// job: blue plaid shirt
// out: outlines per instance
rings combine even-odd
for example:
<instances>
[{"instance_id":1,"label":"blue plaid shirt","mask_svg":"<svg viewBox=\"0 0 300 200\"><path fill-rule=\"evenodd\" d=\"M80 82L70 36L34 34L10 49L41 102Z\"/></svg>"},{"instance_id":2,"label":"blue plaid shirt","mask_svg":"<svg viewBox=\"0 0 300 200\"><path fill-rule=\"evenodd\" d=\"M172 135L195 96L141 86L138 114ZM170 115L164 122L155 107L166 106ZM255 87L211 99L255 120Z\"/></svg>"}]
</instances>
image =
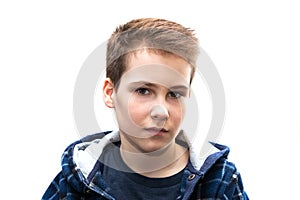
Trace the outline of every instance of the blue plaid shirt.
<instances>
[{"instance_id":1,"label":"blue plaid shirt","mask_svg":"<svg viewBox=\"0 0 300 200\"><path fill-rule=\"evenodd\" d=\"M197 170L189 163L184 171L183 180L181 184L181 195L176 199L185 200L198 200L202 199L209 200L224 199L245 200L249 199L245 191L244 190L241 177L234 164L228 161L227 157L229 153L229 148L220 144L212 143L212 144L221 151L208 156L201 168ZM61 199L72 200L82 199L105 200L116 200L109 192L109 188L101 175L101 170L93 169L94 173L86 178L76 164L73 158L74 147L78 144L86 142L90 142L96 139L100 139L110 132L103 132L86 137L69 145L62 156L62 171L57 175L43 195L42 200L57 200Z\"/></svg>"}]
</instances>

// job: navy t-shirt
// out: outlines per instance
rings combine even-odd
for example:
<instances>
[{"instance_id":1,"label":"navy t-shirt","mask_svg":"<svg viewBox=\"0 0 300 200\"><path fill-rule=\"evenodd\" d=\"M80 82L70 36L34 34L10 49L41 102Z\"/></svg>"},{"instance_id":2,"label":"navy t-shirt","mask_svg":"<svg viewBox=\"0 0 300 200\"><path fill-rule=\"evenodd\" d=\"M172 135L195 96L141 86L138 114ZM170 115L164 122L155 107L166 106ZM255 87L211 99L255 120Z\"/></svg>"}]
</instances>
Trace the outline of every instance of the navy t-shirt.
<instances>
[{"instance_id":1,"label":"navy t-shirt","mask_svg":"<svg viewBox=\"0 0 300 200\"><path fill-rule=\"evenodd\" d=\"M133 172L123 161L120 154L120 148L114 144L110 144L110 145L106 147L100 159L100 162L104 163L102 170L103 177L110 189L109 192L111 194L118 200L132 200L136 199L141 200L176 200L180 195L180 190L181 182L183 175L183 170L176 174L169 177L163 178L150 178Z\"/></svg>"}]
</instances>

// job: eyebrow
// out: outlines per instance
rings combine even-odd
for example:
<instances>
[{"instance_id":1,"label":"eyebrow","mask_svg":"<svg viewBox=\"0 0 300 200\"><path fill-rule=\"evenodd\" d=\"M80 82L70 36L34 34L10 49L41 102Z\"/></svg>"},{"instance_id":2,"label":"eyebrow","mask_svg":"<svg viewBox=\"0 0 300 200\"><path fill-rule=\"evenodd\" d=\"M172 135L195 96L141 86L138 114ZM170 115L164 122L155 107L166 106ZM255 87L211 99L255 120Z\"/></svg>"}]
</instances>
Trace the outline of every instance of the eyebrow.
<instances>
[{"instance_id":1,"label":"eyebrow","mask_svg":"<svg viewBox=\"0 0 300 200\"><path fill-rule=\"evenodd\" d=\"M178 85L170 87L171 91L172 90L180 89L189 90L189 87L188 87L184 85Z\"/></svg>"},{"instance_id":2,"label":"eyebrow","mask_svg":"<svg viewBox=\"0 0 300 200\"><path fill-rule=\"evenodd\" d=\"M156 84L156 83L147 82L143 81L138 81L136 82L132 82L128 84L133 85L138 85L142 86L144 85L150 87L157 87ZM182 90L189 90L189 87L185 85L174 85L176 86L168 87L168 89L173 90L181 89Z\"/></svg>"}]
</instances>

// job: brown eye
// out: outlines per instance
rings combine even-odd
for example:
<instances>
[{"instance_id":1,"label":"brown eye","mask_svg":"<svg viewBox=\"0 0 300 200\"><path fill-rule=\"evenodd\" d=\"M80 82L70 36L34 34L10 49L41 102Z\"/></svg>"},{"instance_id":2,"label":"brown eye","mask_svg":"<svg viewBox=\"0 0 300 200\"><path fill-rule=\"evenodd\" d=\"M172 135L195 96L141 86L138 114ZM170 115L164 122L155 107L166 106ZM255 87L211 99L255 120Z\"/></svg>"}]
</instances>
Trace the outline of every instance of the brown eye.
<instances>
[{"instance_id":1,"label":"brown eye","mask_svg":"<svg viewBox=\"0 0 300 200\"><path fill-rule=\"evenodd\" d=\"M148 89L144 88L139 88L134 91L140 95L146 95L150 94L150 91Z\"/></svg>"},{"instance_id":2,"label":"brown eye","mask_svg":"<svg viewBox=\"0 0 300 200\"><path fill-rule=\"evenodd\" d=\"M168 96L172 98L178 98L182 97L181 93L172 91L168 93Z\"/></svg>"}]
</instances>

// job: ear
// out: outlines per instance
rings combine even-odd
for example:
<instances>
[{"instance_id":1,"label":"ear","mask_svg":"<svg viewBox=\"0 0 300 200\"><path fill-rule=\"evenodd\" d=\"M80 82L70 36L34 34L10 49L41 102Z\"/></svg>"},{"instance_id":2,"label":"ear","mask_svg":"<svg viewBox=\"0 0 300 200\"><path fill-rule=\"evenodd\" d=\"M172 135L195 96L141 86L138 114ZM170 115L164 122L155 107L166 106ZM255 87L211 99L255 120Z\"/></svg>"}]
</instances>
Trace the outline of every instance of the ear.
<instances>
[{"instance_id":1,"label":"ear","mask_svg":"<svg viewBox=\"0 0 300 200\"><path fill-rule=\"evenodd\" d=\"M113 97L114 90L114 86L110 78L106 78L104 82L103 89L103 99L106 106L110 108L114 108Z\"/></svg>"}]
</instances>

